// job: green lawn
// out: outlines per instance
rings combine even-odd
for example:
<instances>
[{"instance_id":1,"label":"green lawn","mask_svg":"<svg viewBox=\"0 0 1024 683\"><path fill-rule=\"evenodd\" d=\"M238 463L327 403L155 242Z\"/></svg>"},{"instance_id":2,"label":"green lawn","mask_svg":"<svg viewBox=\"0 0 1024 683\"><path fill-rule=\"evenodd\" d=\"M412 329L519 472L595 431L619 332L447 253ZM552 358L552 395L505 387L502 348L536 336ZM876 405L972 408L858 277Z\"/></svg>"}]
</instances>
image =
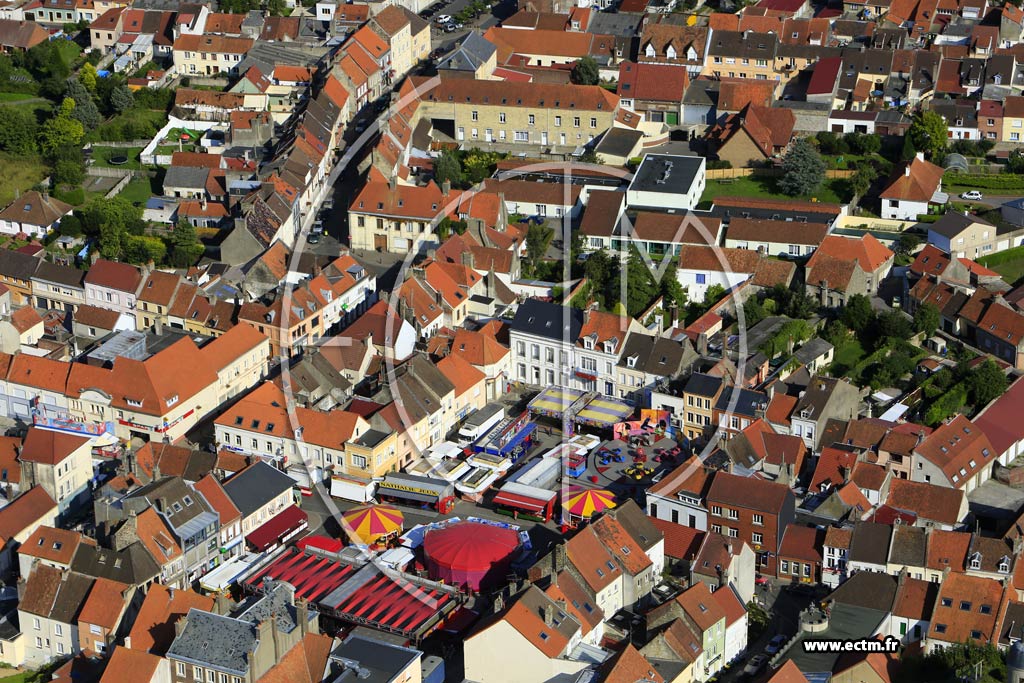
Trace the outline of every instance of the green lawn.
<instances>
[{"instance_id":1,"label":"green lawn","mask_svg":"<svg viewBox=\"0 0 1024 683\"><path fill-rule=\"evenodd\" d=\"M140 154L143 148L123 148L105 147L97 145L93 145L92 150L92 157L94 165L115 168L132 169L137 170L141 169ZM110 159L122 156L128 157L127 163L117 165L110 163Z\"/></svg>"},{"instance_id":2,"label":"green lawn","mask_svg":"<svg viewBox=\"0 0 1024 683\"><path fill-rule=\"evenodd\" d=\"M40 157L22 157L0 152L0 207L4 207L14 200L16 192L25 192L41 182L49 174L49 170Z\"/></svg>"},{"instance_id":3,"label":"green lawn","mask_svg":"<svg viewBox=\"0 0 1024 683\"><path fill-rule=\"evenodd\" d=\"M830 369L831 374L838 377L845 375L859 364L865 356L865 352L859 340L851 336L835 350L833 362Z\"/></svg>"},{"instance_id":4,"label":"green lawn","mask_svg":"<svg viewBox=\"0 0 1024 683\"><path fill-rule=\"evenodd\" d=\"M149 178L136 178L129 182L124 189L120 192L118 196L128 200L134 204L143 205L154 195Z\"/></svg>"},{"instance_id":5,"label":"green lawn","mask_svg":"<svg viewBox=\"0 0 1024 683\"><path fill-rule=\"evenodd\" d=\"M771 177L750 176L723 181L719 180L708 180L701 201L711 201L715 196L746 197L788 200L815 200L826 203L844 203L850 200L851 195L848 181L844 179L826 179L819 191L807 197L791 197L778 190L777 178Z\"/></svg>"},{"instance_id":6,"label":"green lawn","mask_svg":"<svg viewBox=\"0 0 1024 683\"><path fill-rule=\"evenodd\" d=\"M1007 283L1014 285L1019 281L1024 279L1024 257L1020 257L1009 261L988 267L1000 274Z\"/></svg>"},{"instance_id":7,"label":"green lawn","mask_svg":"<svg viewBox=\"0 0 1024 683\"><path fill-rule=\"evenodd\" d=\"M12 675L6 676L2 670L0 670L0 683L29 683L34 680L35 675L34 672L29 672L13 673Z\"/></svg>"},{"instance_id":8,"label":"green lawn","mask_svg":"<svg viewBox=\"0 0 1024 683\"><path fill-rule=\"evenodd\" d=\"M168 117L167 112L147 109L132 109L119 115L113 116L87 135L87 141L95 142L146 139L152 137L166 124Z\"/></svg>"},{"instance_id":9,"label":"green lawn","mask_svg":"<svg viewBox=\"0 0 1024 683\"><path fill-rule=\"evenodd\" d=\"M979 263L999 273L1007 283L1013 285L1024 278L1024 247L1018 247L977 259Z\"/></svg>"},{"instance_id":10,"label":"green lawn","mask_svg":"<svg viewBox=\"0 0 1024 683\"><path fill-rule=\"evenodd\" d=\"M4 92L0 92L0 103L12 103L35 98L35 95L24 93Z\"/></svg>"}]
</instances>

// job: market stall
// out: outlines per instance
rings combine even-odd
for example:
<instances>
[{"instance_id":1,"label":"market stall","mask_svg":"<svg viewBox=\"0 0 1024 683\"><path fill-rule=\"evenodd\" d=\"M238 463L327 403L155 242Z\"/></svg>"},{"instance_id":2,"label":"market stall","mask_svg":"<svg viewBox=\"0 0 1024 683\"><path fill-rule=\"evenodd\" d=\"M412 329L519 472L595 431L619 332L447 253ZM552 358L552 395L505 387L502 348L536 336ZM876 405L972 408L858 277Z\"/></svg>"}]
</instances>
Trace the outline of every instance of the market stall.
<instances>
[{"instance_id":1,"label":"market stall","mask_svg":"<svg viewBox=\"0 0 1024 683\"><path fill-rule=\"evenodd\" d=\"M427 506L443 514L450 512L455 502L455 493L453 484L443 480L416 475L397 473L390 473L378 484L377 495L381 500L419 507Z\"/></svg>"}]
</instances>

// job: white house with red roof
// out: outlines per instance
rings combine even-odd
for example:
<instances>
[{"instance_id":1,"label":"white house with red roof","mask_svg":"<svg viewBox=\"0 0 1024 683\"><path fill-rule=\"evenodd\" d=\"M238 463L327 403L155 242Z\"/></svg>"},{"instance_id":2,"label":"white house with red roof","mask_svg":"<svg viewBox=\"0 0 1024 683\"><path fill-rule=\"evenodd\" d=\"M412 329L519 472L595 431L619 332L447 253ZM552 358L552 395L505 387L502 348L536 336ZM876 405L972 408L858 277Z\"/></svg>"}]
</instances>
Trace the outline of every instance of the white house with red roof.
<instances>
[{"instance_id":1,"label":"white house with red roof","mask_svg":"<svg viewBox=\"0 0 1024 683\"><path fill-rule=\"evenodd\" d=\"M983 431L964 415L957 415L939 427L914 448L913 455L914 465L911 475L913 481L961 489L967 494L991 478L997 452Z\"/></svg>"},{"instance_id":2,"label":"white house with red roof","mask_svg":"<svg viewBox=\"0 0 1024 683\"><path fill-rule=\"evenodd\" d=\"M948 196L942 192L942 184L943 168L924 160L923 154L919 153L916 157L904 167L899 175L895 175L880 195L882 202L881 212L883 218L902 220L916 220L918 215L926 214L930 204L943 204L948 200Z\"/></svg>"}]
</instances>

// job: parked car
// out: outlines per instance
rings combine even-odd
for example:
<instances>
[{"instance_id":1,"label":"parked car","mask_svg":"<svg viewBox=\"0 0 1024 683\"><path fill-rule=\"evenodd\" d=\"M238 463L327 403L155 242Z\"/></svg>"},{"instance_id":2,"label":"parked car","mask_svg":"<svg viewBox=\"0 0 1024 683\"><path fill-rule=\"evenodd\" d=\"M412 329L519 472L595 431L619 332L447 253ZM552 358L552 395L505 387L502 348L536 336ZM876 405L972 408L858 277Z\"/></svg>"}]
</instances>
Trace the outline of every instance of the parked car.
<instances>
[{"instance_id":1,"label":"parked car","mask_svg":"<svg viewBox=\"0 0 1024 683\"><path fill-rule=\"evenodd\" d=\"M769 642L765 648L765 653L769 655L773 655L779 652L782 647L787 641L788 639L785 635L777 634Z\"/></svg>"},{"instance_id":2,"label":"parked car","mask_svg":"<svg viewBox=\"0 0 1024 683\"><path fill-rule=\"evenodd\" d=\"M974 190L962 193L960 196L961 199L978 201L983 199L983 195L980 191Z\"/></svg>"},{"instance_id":3,"label":"parked car","mask_svg":"<svg viewBox=\"0 0 1024 683\"><path fill-rule=\"evenodd\" d=\"M755 584L758 586L767 586L771 583L767 577L759 575L755 579Z\"/></svg>"},{"instance_id":4,"label":"parked car","mask_svg":"<svg viewBox=\"0 0 1024 683\"><path fill-rule=\"evenodd\" d=\"M434 21L438 24L443 26L448 24L452 22L452 17L445 14L443 14L436 17Z\"/></svg>"},{"instance_id":5,"label":"parked car","mask_svg":"<svg viewBox=\"0 0 1024 683\"><path fill-rule=\"evenodd\" d=\"M447 33L453 32L457 30L457 25L454 23L448 23L443 26L443 30Z\"/></svg>"},{"instance_id":6,"label":"parked car","mask_svg":"<svg viewBox=\"0 0 1024 683\"><path fill-rule=\"evenodd\" d=\"M760 673L768 662L768 656L761 654L759 654L750 659L743 670L744 675L754 676Z\"/></svg>"}]
</instances>

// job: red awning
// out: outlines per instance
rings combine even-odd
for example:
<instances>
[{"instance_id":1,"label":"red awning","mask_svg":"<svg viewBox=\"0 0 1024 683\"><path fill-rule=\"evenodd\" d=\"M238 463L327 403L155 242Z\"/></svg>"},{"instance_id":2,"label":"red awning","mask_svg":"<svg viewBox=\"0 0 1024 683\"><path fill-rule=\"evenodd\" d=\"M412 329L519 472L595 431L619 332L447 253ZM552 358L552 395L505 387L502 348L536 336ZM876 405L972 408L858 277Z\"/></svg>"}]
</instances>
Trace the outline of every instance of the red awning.
<instances>
[{"instance_id":1,"label":"red awning","mask_svg":"<svg viewBox=\"0 0 1024 683\"><path fill-rule=\"evenodd\" d=\"M254 547L256 551L260 552L300 530L307 527L307 514L293 504L246 536L247 542Z\"/></svg>"},{"instance_id":2,"label":"red awning","mask_svg":"<svg viewBox=\"0 0 1024 683\"><path fill-rule=\"evenodd\" d=\"M532 498L519 494L501 491L493 499L494 505L503 505L533 512L543 512L548 502L543 500Z\"/></svg>"}]
</instances>

